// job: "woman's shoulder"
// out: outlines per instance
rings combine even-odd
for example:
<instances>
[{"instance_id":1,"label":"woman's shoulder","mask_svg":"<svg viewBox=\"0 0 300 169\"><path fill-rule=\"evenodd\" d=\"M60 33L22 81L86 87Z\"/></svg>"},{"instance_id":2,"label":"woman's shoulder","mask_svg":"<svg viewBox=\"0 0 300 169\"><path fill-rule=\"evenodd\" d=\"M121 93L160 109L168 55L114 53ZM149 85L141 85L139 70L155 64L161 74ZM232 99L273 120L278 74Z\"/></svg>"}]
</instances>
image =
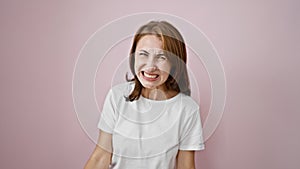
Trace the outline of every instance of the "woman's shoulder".
<instances>
[{"instance_id":1,"label":"woman's shoulder","mask_svg":"<svg viewBox=\"0 0 300 169\"><path fill-rule=\"evenodd\" d=\"M127 96L131 93L134 88L134 83L132 82L123 82L125 83L120 83L112 86L110 90L111 93L115 96Z\"/></svg>"},{"instance_id":2,"label":"woman's shoulder","mask_svg":"<svg viewBox=\"0 0 300 169\"><path fill-rule=\"evenodd\" d=\"M182 97L181 97L182 99L180 100L182 104L182 106L186 109L188 109L192 111L196 111L199 110L199 105L191 96L181 93Z\"/></svg>"}]
</instances>

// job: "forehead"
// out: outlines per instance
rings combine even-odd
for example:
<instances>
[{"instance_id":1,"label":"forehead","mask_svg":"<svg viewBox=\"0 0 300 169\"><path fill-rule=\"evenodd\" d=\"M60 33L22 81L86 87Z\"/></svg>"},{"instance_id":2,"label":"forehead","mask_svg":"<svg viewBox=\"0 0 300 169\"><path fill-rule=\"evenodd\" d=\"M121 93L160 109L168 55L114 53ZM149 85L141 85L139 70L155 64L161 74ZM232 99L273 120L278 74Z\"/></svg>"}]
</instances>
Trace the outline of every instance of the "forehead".
<instances>
[{"instance_id":1,"label":"forehead","mask_svg":"<svg viewBox=\"0 0 300 169\"><path fill-rule=\"evenodd\" d=\"M162 51L163 44L162 42L157 36L153 35L147 35L143 36L138 42L137 45L136 50L142 50L140 49L147 50L151 50L155 49L159 50L160 48Z\"/></svg>"}]
</instances>

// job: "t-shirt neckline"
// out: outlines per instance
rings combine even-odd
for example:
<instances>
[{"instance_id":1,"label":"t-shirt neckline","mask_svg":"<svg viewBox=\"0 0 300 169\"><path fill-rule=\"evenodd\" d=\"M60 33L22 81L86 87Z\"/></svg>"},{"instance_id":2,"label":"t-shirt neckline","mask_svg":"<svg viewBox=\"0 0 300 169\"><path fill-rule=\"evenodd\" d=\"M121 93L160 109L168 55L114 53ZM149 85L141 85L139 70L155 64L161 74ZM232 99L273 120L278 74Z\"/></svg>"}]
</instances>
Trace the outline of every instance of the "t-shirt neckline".
<instances>
[{"instance_id":1,"label":"t-shirt neckline","mask_svg":"<svg viewBox=\"0 0 300 169\"><path fill-rule=\"evenodd\" d=\"M174 101L181 96L181 95L180 91L178 94L170 98L163 100L154 100L144 97L141 93L140 98L146 101L148 101L154 103L163 103L170 102Z\"/></svg>"}]
</instances>

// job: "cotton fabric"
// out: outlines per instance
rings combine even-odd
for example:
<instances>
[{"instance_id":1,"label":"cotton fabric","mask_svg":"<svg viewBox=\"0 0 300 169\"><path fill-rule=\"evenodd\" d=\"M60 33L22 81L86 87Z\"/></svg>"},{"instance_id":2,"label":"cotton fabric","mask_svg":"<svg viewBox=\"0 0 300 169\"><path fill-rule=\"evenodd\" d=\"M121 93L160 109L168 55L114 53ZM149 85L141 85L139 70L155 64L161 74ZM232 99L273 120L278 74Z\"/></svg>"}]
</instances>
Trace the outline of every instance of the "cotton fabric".
<instances>
[{"instance_id":1,"label":"cotton fabric","mask_svg":"<svg viewBox=\"0 0 300 169\"><path fill-rule=\"evenodd\" d=\"M104 132L112 134L112 144L113 148L112 163L115 169L174 169L176 164L176 157L178 150L204 150L204 145L203 140L199 106L190 96L180 93L170 99L158 101L145 98L141 95L139 99L131 102L125 99L134 88L134 83L129 82L117 85L110 89L104 102L100 119L97 127Z\"/></svg>"}]
</instances>

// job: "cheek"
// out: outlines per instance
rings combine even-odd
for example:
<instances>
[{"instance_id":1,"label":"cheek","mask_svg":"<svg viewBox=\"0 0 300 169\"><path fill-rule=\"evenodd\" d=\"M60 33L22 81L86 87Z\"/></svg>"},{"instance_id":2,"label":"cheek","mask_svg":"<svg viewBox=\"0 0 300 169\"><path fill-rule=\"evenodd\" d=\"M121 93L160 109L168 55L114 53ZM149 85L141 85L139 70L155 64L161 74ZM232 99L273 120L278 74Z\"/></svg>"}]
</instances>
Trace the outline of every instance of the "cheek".
<instances>
[{"instance_id":1,"label":"cheek","mask_svg":"<svg viewBox=\"0 0 300 169\"><path fill-rule=\"evenodd\" d=\"M165 73L168 74L170 73L171 67L170 63L166 63L159 65L158 68Z\"/></svg>"},{"instance_id":2,"label":"cheek","mask_svg":"<svg viewBox=\"0 0 300 169\"><path fill-rule=\"evenodd\" d=\"M134 66L135 72L138 72L140 67L140 65L139 61L135 60Z\"/></svg>"},{"instance_id":3,"label":"cheek","mask_svg":"<svg viewBox=\"0 0 300 169\"><path fill-rule=\"evenodd\" d=\"M136 57L135 55L134 57L134 69L136 73L137 71L139 66L137 65L139 65L139 61Z\"/></svg>"}]
</instances>

